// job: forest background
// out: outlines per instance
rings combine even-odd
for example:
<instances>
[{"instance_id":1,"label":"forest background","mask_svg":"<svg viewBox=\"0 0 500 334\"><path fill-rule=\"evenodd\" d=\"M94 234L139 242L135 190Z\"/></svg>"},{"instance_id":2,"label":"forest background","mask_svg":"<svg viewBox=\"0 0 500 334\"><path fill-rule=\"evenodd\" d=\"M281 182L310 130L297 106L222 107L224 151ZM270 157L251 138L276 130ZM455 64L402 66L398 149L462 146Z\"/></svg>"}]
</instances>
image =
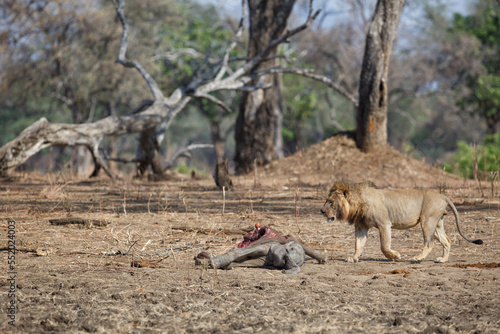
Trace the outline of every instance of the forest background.
<instances>
[{"instance_id":1,"label":"forest background","mask_svg":"<svg viewBox=\"0 0 500 334\"><path fill-rule=\"evenodd\" d=\"M404 153L468 177L472 177L475 169L498 171L500 155L500 41L500 2L487 0L465 1L423 1L408 1L402 14L392 55L389 74L388 140L390 145ZM43 116L52 122L77 123L91 122L106 116L128 114L150 96L147 85L136 72L115 63L120 43L121 30L112 1L82 0L61 5L59 1L37 2L12 16L12 8L5 5L0 13L0 147L15 138L21 131ZM131 27L129 42L129 58L139 60L155 78L163 91L169 91L187 83L209 50L220 52L233 36L239 17L234 10L241 1L231 1L237 6L222 6L216 1L148 1L127 2L127 18ZM312 69L332 79L350 93L355 94L358 87L366 35L376 1L353 0L342 2L317 0L314 5L323 11L311 27L279 47L279 54L284 56L281 61L298 67ZM283 135L285 154L288 155L340 132L356 128L356 109L348 99L317 81L291 74L283 74ZM216 96L230 106L232 113L222 112L219 107L205 100L193 100L173 121L160 148L166 163L191 144L212 144L215 129L224 142L225 155L231 160L235 153L234 131L240 92L218 92ZM44 172L66 168L76 174L88 175L91 171L91 158L84 148L54 147L44 150L25 163L22 168ZM182 171L194 170L211 175L216 160L213 148L204 147L193 151L174 164ZM107 138L101 147L109 157L132 160L137 150L137 135ZM297 1L288 24L295 27L307 14L307 1ZM116 164L112 168L128 174L136 167L131 164ZM233 56L245 56L247 46L242 42L233 50Z\"/></svg>"}]
</instances>

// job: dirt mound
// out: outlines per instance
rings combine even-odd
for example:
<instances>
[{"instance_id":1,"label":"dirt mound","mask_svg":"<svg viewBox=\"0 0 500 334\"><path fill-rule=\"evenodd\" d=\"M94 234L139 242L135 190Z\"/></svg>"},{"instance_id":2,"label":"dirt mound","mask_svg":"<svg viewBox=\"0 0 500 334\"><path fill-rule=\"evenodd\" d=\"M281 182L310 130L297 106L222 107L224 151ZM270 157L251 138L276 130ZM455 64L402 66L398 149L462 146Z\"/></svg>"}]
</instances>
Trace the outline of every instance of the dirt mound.
<instances>
[{"instance_id":1,"label":"dirt mound","mask_svg":"<svg viewBox=\"0 0 500 334\"><path fill-rule=\"evenodd\" d=\"M372 180L380 187L392 187L396 188L407 187L442 187L464 182L457 177L425 163L406 156L389 146L376 152L364 153L357 148L354 140L346 135L337 135L311 146L287 158L273 162L266 167L264 174L270 177L275 177L281 175L295 175L303 182L324 184L339 181L356 182L364 180Z\"/></svg>"}]
</instances>

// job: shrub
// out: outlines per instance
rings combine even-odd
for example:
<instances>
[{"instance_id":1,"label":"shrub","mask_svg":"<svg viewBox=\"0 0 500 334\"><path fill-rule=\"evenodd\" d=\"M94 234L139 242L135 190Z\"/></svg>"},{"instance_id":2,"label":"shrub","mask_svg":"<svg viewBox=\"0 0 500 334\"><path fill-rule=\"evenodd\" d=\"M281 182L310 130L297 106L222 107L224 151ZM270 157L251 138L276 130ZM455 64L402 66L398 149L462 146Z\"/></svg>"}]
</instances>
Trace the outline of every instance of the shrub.
<instances>
[{"instance_id":1,"label":"shrub","mask_svg":"<svg viewBox=\"0 0 500 334\"><path fill-rule=\"evenodd\" d=\"M183 162L179 164L175 170L180 174L190 174L193 172L194 172L198 175L204 178L208 178L208 174L204 171L202 171L194 167L192 168L188 166L185 162Z\"/></svg>"},{"instance_id":2,"label":"shrub","mask_svg":"<svg viewBox=\"0 0 500 334\"><path fill-rule=\"evenodd\" d=\"M471 145L462 141L458 142L458 148L453 157L448 162L444 164L444 169L449 172L452 172L466 178L473 178L475 166L477 161L478 171L488 172L499 171L500 169L500 133L496 133L498 134L486 136L481 145Z\"/></svg>"}]
</instances>

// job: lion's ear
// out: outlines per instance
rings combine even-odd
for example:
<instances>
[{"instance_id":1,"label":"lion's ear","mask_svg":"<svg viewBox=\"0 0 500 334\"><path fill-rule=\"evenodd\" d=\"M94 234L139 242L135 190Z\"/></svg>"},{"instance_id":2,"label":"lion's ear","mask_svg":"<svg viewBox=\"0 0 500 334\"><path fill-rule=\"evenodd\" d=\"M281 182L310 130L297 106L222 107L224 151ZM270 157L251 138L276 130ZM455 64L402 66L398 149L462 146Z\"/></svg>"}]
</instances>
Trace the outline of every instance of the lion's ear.
<instances>
[{"instance_id":1,"label":"lion's ear","mask_svg":"<svg viewBox=\"0 0 500 334\"><path fill-rule=\"evenodd\" d=\"M344 197L346 199L348 199L350 197L350 193L348 188L342 188L344 189L339 189L337 192L338 195Z\"/></svg>"},{"instance_id":2,"label":"lion's ear","mask_svg":"<svg viewBox=\"0 0 500 334\"><path fill-rule=\"evenodd\" d=\"M349 185L346 183L340 182L334 184L331 189L330 192L335 192L338 196L342 196L346 198L349 196Z\"/></svg>"}]
</instances>

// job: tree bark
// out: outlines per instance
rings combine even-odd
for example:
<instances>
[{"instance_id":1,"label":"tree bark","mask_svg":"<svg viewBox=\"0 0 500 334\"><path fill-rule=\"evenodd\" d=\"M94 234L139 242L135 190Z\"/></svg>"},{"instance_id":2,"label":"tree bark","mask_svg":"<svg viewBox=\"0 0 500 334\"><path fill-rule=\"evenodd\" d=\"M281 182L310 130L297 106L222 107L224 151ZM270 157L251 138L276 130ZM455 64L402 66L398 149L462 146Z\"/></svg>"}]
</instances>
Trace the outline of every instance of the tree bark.
<instances>
[{"instance_id":1,"label":"tree bark","mask_svg":"<svg viewBox=\"0 0 500 334\"><path fill-rule=\"evenodd\" d=\"M486 116L487 129L487 133L488 135L492 135L496 134L499 130L500 118L500 111L499 109L496 113L489 115Z\"/></svg>"},{"instance_id":2,"label":"tree bark","mask_svg":"<svg viewBox=\"0 0 500 334\"><path fill-rule=\"evenodd\" d=\"M214 151L216 160L216 164L221 163L225 158L225 138L222 137L220 131L220 122L219 118L214 120L210 120L210 126L211 136L212 142L214 146Z\"/></svg>"},{"instance_id":3,"label":"tree bark","mask_svg":"<svg viewBox=\"0 0 500 334\"><path fill-rule=\"evenodd\" d=\"M375 150L387 144L387 117L388 95L387 81L391 51L396 35L400 17L406 0L378 0L374 15L372 19L366 39L365 49L359 87L359 103L356 120L357 124L356 135L356 139L358 147L366 152Z\"/></svg>"},{"instance_id":4,"label":"tree bark","mask_svg":"<svg viewBox=\"0 0 500 334\"><path fill-rule=\"evenodd\" d=\"M255 159L259 165L266 164L275 159L283 156L281 127L283 114L282 105L281 79L280 74L273 74L262 77L260 83L264 85L270 85L269 89L261 89L243 94L235 129L236 151L235 160L237 173L243 173L252 171ZM248 0L250 17L248 57L252 57L261 52L268 46L269 42L281 35L286 27L288 18L293 7L295 0ZM259 64L251 70L256 71L276 66L277 58ZM267 58L271 58L277 54L277 47L272 47L266 55Z\"/></svg>"},{"instance_id":5,"label":"tree bark","mask_svg":"<svg viewBox=\"0 0 500 334\"><path fill-rule=\"evenodd\" d=\"M140 145L140 154L137 173L139 177L146 175L149 166L151 166L154 175L161 178L165 176L164 175L160 160L159 149L159 144L157 140L156 131L156 127L151 127L146 129L140 133L139 141Z\"/></svg>"}]
</instances>

